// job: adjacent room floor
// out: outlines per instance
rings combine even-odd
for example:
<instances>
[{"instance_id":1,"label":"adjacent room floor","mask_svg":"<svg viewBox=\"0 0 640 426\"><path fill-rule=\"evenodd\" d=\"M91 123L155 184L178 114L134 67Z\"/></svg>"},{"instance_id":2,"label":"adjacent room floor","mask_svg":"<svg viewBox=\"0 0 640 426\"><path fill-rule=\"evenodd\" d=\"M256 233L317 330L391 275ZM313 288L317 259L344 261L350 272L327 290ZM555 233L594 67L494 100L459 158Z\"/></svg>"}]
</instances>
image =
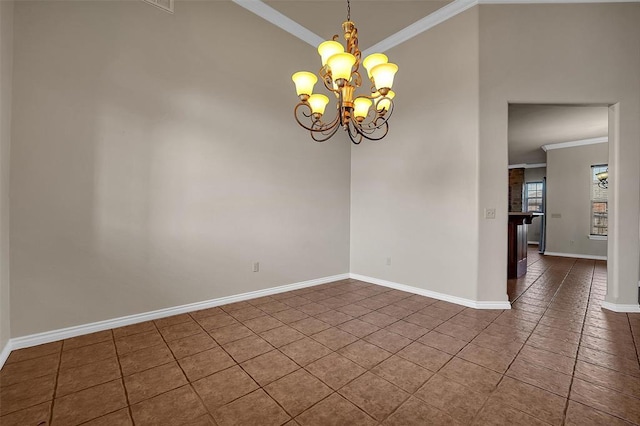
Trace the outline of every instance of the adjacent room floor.
<instances>
[{"instance_id":1,"label":"adjacent room floor","mask_svg":"<svg viewBox=\"0 0 640 426\"><path fill-rule=\"evenodd\" d=\"M616 314L600 309L606 286L606 266L601 262L545 257L531 263L526 279L509 284L514 309L507 311L481 311L352 280L342 281L106 331L13 352L1 372L0 423L4 425L283 425L384 425L467 424L541 425L640 424L640 314Z\"/></svg>"}]
</instances>

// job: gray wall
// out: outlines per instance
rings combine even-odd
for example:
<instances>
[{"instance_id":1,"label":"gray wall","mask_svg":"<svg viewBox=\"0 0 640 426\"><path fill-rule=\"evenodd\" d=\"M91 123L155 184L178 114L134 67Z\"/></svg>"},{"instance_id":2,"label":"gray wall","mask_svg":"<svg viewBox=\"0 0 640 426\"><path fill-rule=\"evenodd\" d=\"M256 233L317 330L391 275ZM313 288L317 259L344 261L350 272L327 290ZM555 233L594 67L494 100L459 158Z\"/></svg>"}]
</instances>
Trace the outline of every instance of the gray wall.
<instances>
[{"instance_id":1,"label":"gray wall","mask_svg":"<svg viewBox=\"0 0 640 426\"><path fill-rule=\"evenodd\" d=\"M18 2L15 7L14 108L11 189L12 336L18 336L349 272L350 146L340 139L318 145L294 122L292 110L297 101L290 74L318 62L316 50L231 2L177 2L173 16L143 2ZM252 261L260 261L260 273L252 273Z\"/></svg>"},{"instance_id":2,"label":"gray wall","mask_svg":"<svg viewBox=\"0 0 640 426\"><path fill-rule=\"evenodd\" d=\"M610 160L613 192L610 196L612 222L617 233L609 236L608 252L620 255L608 256L609 286L607 302L622 304L638 304L638 261L640 254L639 227L640 135L640 79L637 74L640 67L640 4L480 5L480 159L478 208L479 236L484 250L479 250L479 299L493 300L503 294L506 278L507 240L507 210L507 176L507 141L508 103L577 104L618 104L619 129L615 138L609 137ZM496 220L484 220L480 213L486 207L498 207Z\"/></svg>"},{"instance_id":3,"label":"gray wall","mask_svg":"<svg viewBox=\"0 0 640 426\"><path fill-rule=\"evenodd\" d=\"M475 300L477 268L477 223L473 220L476 198L478 111L478 8L473 8L404 43L388 52L389 57L401 66L394 89L399 95L389 134L384 141L352 147L351 252L351 272ZM386 265L387 256L392 258L391 266Z\"/></svg>"},{"instance_id":4,"label":"gray wall","mask_svg":"<svg viewBox=\"0 0 640 426\"><path fill-rule=\"evenodd\" d=\"M532 224L528 225L527 232L527 238L529 242L533 242L540 243L542 217L535 217L532 222ZM529 168L525 169L525 183L530 182L542 182L546 174L546 167L540 167L536 168Z\"/></svg>"},{"instance_id":5,"label":"gray wall","mask_svg":"<svg viewBox=\"0 0 640 426\"><path fill-rule=\"evenodd\" d=\"M12 93L13 47L13 12L14 6L13 1L0 1L0 352L4 347L11 335L10 318L10 275L9 270L10 266L9 245L9 195L11 127Z\"/></svg>"},{"instance_id":6,"label":"gray wall","mask_svg":"<svg viewBox=\"0 0 640 426\"><path fill-rule=\"evenodd\" d=\"M590 233L591 165L608 164L608 143L591 145L560 149L555 149L547 151L547 213L547 235L545 252L598 256L607 256L607 241L588 239ZM559 219L553 215L560 215Z\"/></svg>"}]
</instances>

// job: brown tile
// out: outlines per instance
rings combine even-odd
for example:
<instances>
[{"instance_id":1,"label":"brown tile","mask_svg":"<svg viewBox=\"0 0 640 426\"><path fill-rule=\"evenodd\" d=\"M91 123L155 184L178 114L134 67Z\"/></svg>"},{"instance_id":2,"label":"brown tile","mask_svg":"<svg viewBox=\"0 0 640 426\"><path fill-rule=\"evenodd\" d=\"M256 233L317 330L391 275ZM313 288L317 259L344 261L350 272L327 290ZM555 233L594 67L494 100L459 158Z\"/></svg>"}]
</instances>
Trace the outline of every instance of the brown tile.
<instances>
[{"instance_id":1,"label":"brown tile","mask_svg":"<svg viewBox=\"0 0 640 426\"><path fill-rule=\"evenodd\" d=\"M351 334L358 337L362 338L380 329L379 327L359 319L353 319L337 326L338 328Z\"/></svg>"},{"instance_id":2,"label":"brown tile","mask_svg":"<svg viewBox=\"0 0 640 426\"><path fill-rule=\"evenodd\" d=\"M385 379L395 385L408 392L413 393L429 379L434 374L428 370L421 367L416 364L394 355L371 369L371 372Z\"/></svg>"},{"instance_id":3,"label":"brown tile","mask_svg":"<svg viewBox=\"0 0 640 426\"><path fill-rule=\"evenodd\" d=\"M131 410L134 422L138 426L177 425L181 425L205 415L206 411L200 400L191 387L187 385L133 405L131 406Z\"/></svg>"},{"instance_id":4,"label":"brown tile","mask_svg":"<svg viewBox=\"0 0 640 426\"><path fill-rule=\"evenodd\" d=\"M147 332L135 334L115 339L115 342L119 356L127 353L164 343L162 337L158 331ZM64 361L64 354L63 359Z\"/></svg>"},{"instance_id":5,"label":"brown tile","mask_svg":"<svg viewBox=\"0 0 640 426\"><path fill-rule=\"evenodd\" d=\"M330 310L330 308L326 306L319 303L310 303L303 306L298 307L297 309L306 314L309 315L313 316L321 314Z\"/></svg>"},{"instance_id":6,"label":"brown tile","mask_svg":"<svg viewBox=\"0 0 640 426\"><path fill-rule=\"evenodd\" d=\"M127 406L124 388L120 379L93 387L59 398L54 401L52 423L54 425L65 425L78 424L99 417Z\"/></svg>"},{"instance_id":7,"label":"brown tile","mask_svg":"<svg viewBox=\"0 0 640 426\"><path fill-rule=\"evenodd\" d=\"M629 376L610 369L579 360L576 362L575 377L591 383L611 389L640 399L640 378Z\"/></svg>"},{"instance_id":8,"label":"brown tile","mask_svg":"<svg viewBox=\"0 0 640 426\"><path fill-rule=\"evenodd\" d=\"M566 399L552 393L517 380L505 376L498 386L497 390L493 393L492 397L497 403L510 406L553 425L560 425L562 422Z\"/></svg>"},{"instance_id":9,"label":"brown tile","mask_svg":"<svg viewBox=\"0 0 640 426\"><path fill-rule=\"evenodd\" d=\"M367 369L371 369L378 364L392 355L391 353L377 346L362 340L359 340L338 350L337 352Z\"/></svg>"},{"instance_id":10,"label":"brown tile","mask_svg":"<svg viewBox=\"0 0 640 426\"><path fill-rule=\"evenodd\" d=\"M226 404L257 389L258 386L253 379L238 366L234 366L199 380L193 383L193 387L202 399L205 405L211 413Z\"/></svg>"},{"instance_id":11,"label":"brown tile","mask_svg":"<svg viewBox=\"0 0 640 426\"><path fill-rule=\"evenodd\" d=\"M453 355L459 352L467 343L466 341L455 338L435 331L431 331L417 340L426 345L440 350Z\"/></svg>"},{"instance_id":12,"label":"brown tile","mask_svg":"<svg viewBox=\"0 0 640 426\"><path fill-rule=\"evenodd\" d=\"M259 317L264 315L264 311L252 306L230 312L229 314L239 321L242 322Z\"/></svg>"},{"instance_id":13,"label":"brown tile","mask_svg":"<svg viewBox=\"0 0 640 426\"><path fill-rule=\"evenodd\" d=\"M233 357L236 362L240 363L270 351L274 349L268 342L256 335L252 335L243 339L234 341L223 346L226 352Z\"/></svg>"},{"instance_id":14,"label":"brown tile","mask_svg":"<svg viewBox=\"0 0 640 426\"><path fill-rule=\"evenodd\" d=\"M417 342L414 342L397 353L397 355L432 371L437 371L447 362L453 357L451 355L434 348L429 347Z\"/></svg>"},{"instance_id":15,"label":"brown tile","mask_svg":"<svg viewBox=\"0 0 640 426\"><path fill-rule=\"evenodd\" d=\"M112 330L107 330L99 332L83 335L68 339L63 340L63 351L65 351L76 348L102 342L109 341L113 339L113 335Z\"/></svg>"},{"instance_id":16,"label":"brown tile","mask_svg":"<svg viewBox=\"0 0 640 426\"><path fill-rule=\"evenodd\" d=\"M248 328L241 324L235 324L226 326L210 330L209 333L216 341L218 344L223 345L251 336L254 336L254 333Z\"/></svg>"},{"instance_id":17,"label":"brown tile","mask_svg":"<svg viewBox=\"0 0 640 426\"><path fill-rule=\"evenodd\" d=\"M218 307L211 307L213 308L209 308L196 311L192 312L189 313L191 317L195 320L197 320L208 317L224 313L224 311Z\"/></svg>"},{"instance_id":18,"label":"brown tile","mask_svg":"<svg viewBox=\"0 0 640 426\"><path fill-rule=\"evenodd\" d=\"M450 360L439 372L439 374L449 379L457 382L481 394L488 394L494 390L501 379L502 375L491 370L456 357Z\"/></svg>"},{"instance_id":19,"label":"brown tile","mask_svg":"<svg viewBox=\"0 0 640 426\"><path fill-rule=\"evenodd\" d=\"M470 343L462 350L457 355L458 357L490 369L503 374L508 368L510 364L513 360L513 356L501 351L496 351Z\"/></svg>"},{"instance_id":20,"label":"brown tile","mask_svg":"<svg viewBox=\"0 0 640 426\"><path fill-rule=\"evenodd\" d=\"M407 399L410 395L387 381L369 372L367 372L345 386L339 391L341 395L362 409L378 421L382 421Z\"/></svg>"},{"instance_id":21,"label":"brown tile","mask_svg":"<svg viewBox=\"0 0 640 426\"><path fill-rule=\"evenodd\" d=\"M328 324L315 318L310 317L299 321L288 324L295 329L308 336L309 336L332 327Z\"/></svg>"},{"instance_id":22,"label":"brown tile","mask_svg":"<svg viewBox=\"0 0 640 426\"><path fill-rule=\"evenodd\" d=\"M49 375L23 381L12 385L0 387L0 416L4 416L10 413L18 411L53 399L56 377L55 373Z\"/></svg>"},{"instance_id":23,"label":"brown tile","mask_svg":"<svg viewBox=\"0 0 640 426\"><path fill-rule=\"evenodd\" d=\"M380 312L378 310L373 312L369 313L360 317L362 321L368 322L381 328L386 327L398 321L398 319Z\"/></svg>"},{"instance_id":24,"label":"brown tile","mask_svg":"<svg viewBox=\"0 0 640 426\"><path fill-rule=\"evenodd\" d=\"M243 324L254 332L259 333L279 327L283 326L285 324L280 321L270 316L266 315L267 316L262 316L245 321Z\"/></svg>"},{"instance_id":25,"label":"brown tile","mask_svg":"<svg viewBox=\"0 0 640 426\"><path fill-rule=\"evenodd\" d=\"M113 334L116 339L136 334L154 331L157 329L153 321L147 321L145 322L139 323L117 328L113 329Z\"/></svg>"},{"instance_id":26,"label":"brown tile","mask_svg":"<svg viewBox=\"0 0 640 426\"><path fill-rule=\"evenodd\" d=\"M470 342L479 334L479 331L470 329L464 326L458 325L450 322L446 322L433 329L439 332L465 341Z\"/></svg>"},{"instance_id":27,"label":"brown tile","mask_svg":"<svg viewBox=\"0 0 640 426\"><path fill-rule=\"evenodd\" d=\"M435 328L444 322L443 320L417 312L409 316L404 318L405 321L412 323L427 329L433 329Z\"/></svg>"},{"instance_id":28,"label":"brown tile","mask_svg":"<svg viewBox=\"0 0 640 426\"><path fill-rule=\"evenodd\" d=\"M268 314L274 314L274 313L290 309L291 308L287 305L281 302L274 300L273 301L268 303L259 305L259 308L263 311Z\"/></svg>"},{"instance_id":29,"label":"brown tile","mask_svg":"<svg viewBox=\"0 0 640 426\"><path fill-rule=\"evenodd\" d=\"M474 420L473 425L482 426L490 425L495 426L544 426L548 424L510 406L499 403L492 399L489 399L480 412Z\"/></svg>"},{"instance_id":30,"label":"brown tile","mask_svg":"<svg viewBox=\"0 0 640 426\"><path fill-rule=\"evenodd\" d=\"M411 397L403 404L390 416L382 424L386 426L421 426L431 424L437 425L458 426L463 425L444 412L428 405L416 398Z\"/></svg>"},{"instance_id":31,"label":"brown tile","mask_svg":"<svg viewBox=\"0 0 640 426\"><path fill-rule=\"evenodd\" d=\"M423 310L417 311L421 314L434 317L443 321L446 321L458 313L451 310L441 308L435 305L439 302L435 302L435 303L422 309Z\"/></svg>"},{"instance_id":32,"label":"brown tile","mask_svg":"<svg viewBox=\"0 0 640 426\"><path fill-rule=\"evenodd\" d=\"M571 375L573 374L575 359L558 354L526 344L518 356L518 358L527 361L537 364L558 372Z\"/></svg>"},{"instance_id":33,"label":"brown tile","mask_svg":"<svg viewBox=\"0 0 640 426\"><path fill-rule=\"evenodd\" d=\"M297 364L277 350L272 351L249 360L240 365L260 386L264 386L300 368Z\"/></svg>"},{"instance_id":34,"label":"brown tile","mask_svg":"<svg viewBox=\"0 0 640 426\"><path fill-rule=\"evenodd\" d=\"M355 302L355 304L359 305L372 310L376 310L388 305L392 304L387 301L372 298L369 298Z\"/></svg>"},{"instance_id":35,"label":"brown tile","mask_svg":"<svg viewBox=\"0 0 640 426\"><path fill-rule=\"evenodd\" d=\"M570 426L582 426L586 425L603 426L628 426L632 424L623 420L592 408L588 406L570 400L568 406L566 416L565 425Z\"/></svg>"},{"instance_id":36,"label":"brown tile","mask_svg":"<svg viewBox=\"0 0 640 426\"><path fill-rule=\"evenodd\" d=\"M62 342L58 341L27 348L14 350L11 352L5 363L6 364L10 364L16 362L24 361L48 355L58 354L61 350L62 346Z\"/></svg>"},{"instance_id":37,"label":"brown tile","mask_svg":"<svg viewBox=\"0 0 640 426\"><path fill-rule=\"evenodd\" d=\"M133 426L133 423L129 414L129 410L125 408L95 419L83 424L83 426Z\"/></svg>"},{"instance_id":38,"label":"brown tile","mask_svg":"<svg viewBox=\"0 0 640 426\"><path fill-rule=\"evenodd\" d=\"M294 296L283 300L282 302L290 306L295 308L303 306L312 302L308 299L298 296Z\"/></svg>"},{"instance_id":39,"label":"brown tile","mask_svg":"<svg viewBox=\"0 0 640 426\"><path fill-rule=\"evenodd\" d=\"M332 353L306 366L306 370L334 389L338 389L357 377L363 374L366 370L348 359L336 353Z\"/></svg>"},{"instance_id":40,"label":"brown tile","mask_svg":"<svg viewBox=\"0 0 640 426\"><path fill-rule=\"evenodd\" d=\"M365 337L363 339L392 353L395 353L413 342L409 339L384 329L382 329Z\"/></svg>"},{"instance_id":41,"label":"brown tile","mask_svg":"<svg viewBox=\"0 0 640 426\"><path fill-rule=\"evenodd\" d=\"M571 343L578 344L580 340L580 334L570 331L547 326L539 323L534 332L534 334L545 337L551 338L562 341Z\"/></svg>"},{"instance_id":42,"label":"brown tile","mask_svg":"<svg viewBox=\"0 0 640 426\"><path fill-rule=\"evenodd\" d=\"M237 302L220 306L220 308L229 313L246 308L251 307L252 307L252 305L246 301L239 301L241 302ZM289 295L285 295L286 298Z\"/></svg>"},{"instance_id":43,"label":"brown tile","mask_svg":"<svg viewBox=\"0 0 640 426\"><path fill-rule=\"evenodd\" d=\"M116 357L116 348L113 341L106 341L104 342L80 347L66 351L63 350L60 365L60 369L63 370L69 368L77 367L98 361Z\"/></svg>"},{"instance_id":44,"label":"brown tile","mask_svg":"<svg viewBox=\"0 0 640 426\"><path fill-rule=\"evenodd\" d=\"M552 338L544 337L534 334L533 334L526 343L532 346L562 355L570 357L575 357L577 353L578 349L578 345L568 342L559 341Z\"/></svg>"},{"instance_id":45,"label":"brown tile","mask_svg":"<svg viewBox=\"0 0 640 426\"><path fill-rule=\"evenodd\" d=\"M632 359L632 360L637 358L635 345L619 341L613 342L608 340L586 335L581 336L581 345L591 349L597 350L621 357Z\"/></svg>"},{"instance_id":46,"label":"brown tile","mask_svg":"<svg viewBox=\"0 0 640 426\"><path fill-rule=\"evenodd\" d=\"M606 388L575 378L572 385L570 399L583 404L612 415L619 417L636 424L640 424L640 404L637 399L610 389Z\"/></svg>"},{"instance_id":47,"label":"brown tile","mask_svg":"<svg viewBox=\"0 0 640 426\"><path fill-rule=\"evenodd\" d=\"M203 329L201 328L199 324L191 320L191 321L173 325L158 329L166 342L170 341L179 339L197 334L203 333Z\"/></svg>"},{"instance_id":48,"label":"brown tile","mask_svg":"<svg viewBox=\"0 0 640 426\"><path fill-rule=\"evenodd\" d=\"M189 314L185 313L186 314L180 314L154 320L154 322L157 328L162 328L182 323L187 322L194 321Z\"/></svg>"},{"instance_id":49,"label":"brown tile","mask_svg":"<svg viewBox=\"0 0 640 426\"><path fill-rule=\"evenodd\" d=\"M304 370L300 369L268 385L263 389L274 399L292 416L296 416L319 401L331 394L332 390L316 378Z\"/></svg>"},{"instance_id":50,"label":"brown tile","mask_svg":"<svg viewBox=\"0 0 640 426\"><path fill-rule=\"evenodd\" d=\"M324 312L315 316L318 319L333 326L337 326L338 325L346 322L354 318L347 314L340 311L332 310L328 311Z\"/></svg>"},{"instance_id":51,"label":"brown tile","mask_svg":"<svg viewBox=\"0 0 640 426\"><path fill-rule=\"evenodd\" d=\"M327 347L333 350L337 350L351 343L355 342L358 338L344 331L340 330L336 328L331 328L318 333L313 335L310 337Z\"/></svg>"},{"instance_id":52,"label":"brown tile","mask_svg":"<svg viewBox=\"0 0 640 426\"><path fill-rule=\"evenodd\" d=\"M301 339L305 338L304 334L288 326L284 326L273 329L260 333L260 336L268 342L273 346L277 348L288 344Z\"/></svg>"},{"instance_id":53,"label":"brown tile","mask_svg":"<svg viewBox=\"0 0 640 426\"><path fill-rule=\"evenodd\" d=\"M390 331L408 338L415 340L421 337L426 334L429 330L414 324L401 320L386 327L386 329Z\"/></svg>"},{"instance_id":54,"label":"brown tile","mask_svg":"<svg viewBox=\"0 0 640 426\"><path fill-rule=\"evenodd\" d=\"M262 389L257 390L234 401L220 408L213 413L214 418L218 425L222 426L243 425L279 426L288 421L290 417Z\"/></svg>"},{"instance_id":55,"label":"brown tile","mask_svg":"<svg viewBox=\"0 0 640 426\"><path fill-rule=\"evenodd\" d=\"M468 424L478 412L486 400L486 396L478 393L462 385L436 374L424 385L417 391L414 395L428 404L438 408L457 420L463 423Z\"/></svg>"},{"instance_id":56,"label":"brown tile","mask_svg":"<svg viewBox=\"0 0 640 426\"><path fill-rule=\"evenodd\" d=\"M296 420L301 426L342 426L347 425L370 426L377 424L372 418L340 395L334 393L297 417Z\"/></svg>"},{"instance_id":57,"label":"brown tile","mask_svg":"<svg viewBox=\"0 0 640 426\"><path fill-rule=\"evenodd\" d=\"M239 323L236 319L229 315L225 313L220 313L215 315L199 318L196 320L200 325L204 329L208 332L211 332L216 329L233 325L238 325Z\"/></svg>"},{"instance_id":58,"label":"brown tile","mask_svg":"<svg viewBox=\"0 0 640 426\"><path fill-rule=\"evenodd\" d=\"M303 338L305 339L298 340L287 345L281 347L280 350L282 352L301 366L305 366L310 363L331 353L331 350L317 342L309 338Z\"/></svg>"},{"instance_id":59,"label":"brown tile","mask_svg":"<svg viewBox=\"0 0 640 426\"><path fill-rule=\"evenodd\" d=\"M174 357L166 344L162 343L162 344L150 347L122 355L119 359L123 374L128 375L174 361Z\"/></svg>"},{"instance_id":60,"label":"brown tile","mask_svg":"<svg viewBox=\"0 0 640 426\"><path fill-rule=\"evenodd\" d=\"M330 298L322 300L318 302L332 309L335 309L339 307L344 306L351 303L352 302L343 299L339 297L332 297Z\"/></svg>"},{"instance_id":61,"label":"brown tile","mask_svg":"<svg viewBox=\"0 0 640 426\"><path fill-rule=\"evenodd\" d=\"M65 369L60 371L58 376L56 397L60 397L87 388L100 384L112 381L121 377L120 365L115 357L74 368Z\"/></svg>"},{"instance_id":62,"label":"brown tile","mask_svg":"<svg viewBox=\"0 0 640 426\"><path fill-rule=\"evenodd\" d=\"M187 381L182 371L175 361L171 363L166 364L128 376L123 377L129 402L133 404L187 384Z\"/></svg>"},{"instance_id":63,"label":"brown tile","mask_svg":"<svg viewBox=\"0 0 640 426\"><path fill-rule=\"evenodd\" d=\"M414 313L415 311L410 310L397 305L392 304L379 309L378 312L388 315L397 319L402 319Z\"/></svg>"},{"instance_id":64,"label":"brown tile","mask_svg":"<svg viewBox=\"0 0 640 426\"><path fill-rule=\"evenodd\" d=\"M353 304L342 306L336 309L336 310L348 315L352 317L359 317L368 313L372 312L372 310L361 306Z\"/></svg>"},{"instance_id":65,"label":"brown tile","mask_svg":"<svg viewBox=\"0 0 640 426\"><path fill-rule=\"evenodd\" d=\"M607 368L615 370L623 373L629 375L640 377L640 366L637 359L633 360L623 357L618 356L584 347L579 347L578 359Z\"/></svg>"},{"instance_id":66,"label":"brown tile","mask_svg":"<svg viewBox=\"0 0 640 426\"><path fill-rule=\"evenodd\" d=\"M50 418L51 402L46 402L41 404L31 407L0 417L0 423L4 426L14 426L37 425L45 426Z\"/></svg>"},{"instance_id":67,"label":"brown tile","mask_svg":"<svg viewBox=\"0 0 640 426\"><path fill-rule=\"evenodd\" d=\"M218 346L216 342L207 334L203 333L199 333L199 334L168 342L168 346L177 360Z\"/></svg>"},{"instance_id":68,"label":"brown tile","mask_svg":"<svg viewBox=\"0 0 640 426\"><path fill-rule=\"evenodd\" d=\"M291 308L286 310L273 313L272 316L276 318L282 322L286 324L290 324L291 323L308 317L308 315L296 309Z\"/></svg>"},{"instance_id":69,"label":"brown tile","mask_svg":"<svg viewBox=\"0 0 640 426\"><path fill-rule=\"evenodd\" d=\"M546 368L528 361L516 359L512 364L506 374L508 376L541 388L557 394L563 397L567 397L571 383L571 376L555 371Z\"/></svg>"},{"instance_id":70,"label":"brown tile","mask_svg":"<svg viewBox=\"0 0 640 426\"><path fill-rule=\"evenodd\" d=\"M212 374L232 366L236 364L230 356L225 351L218 347L217 347L177 360L190 381L194 381Z\"/></svg>"},{"instance_id":71,"label":"brown tile","mask_svg":"<svg viewBox=\"0 0 640 426\"><path fill-rule=\"evenodd\" d=\"M24 381L56 373L58 367L60 356L58 353L41 357L13 363L5 365L0 371L0 385L4 387Z\"/></svg>"}]
</instances>

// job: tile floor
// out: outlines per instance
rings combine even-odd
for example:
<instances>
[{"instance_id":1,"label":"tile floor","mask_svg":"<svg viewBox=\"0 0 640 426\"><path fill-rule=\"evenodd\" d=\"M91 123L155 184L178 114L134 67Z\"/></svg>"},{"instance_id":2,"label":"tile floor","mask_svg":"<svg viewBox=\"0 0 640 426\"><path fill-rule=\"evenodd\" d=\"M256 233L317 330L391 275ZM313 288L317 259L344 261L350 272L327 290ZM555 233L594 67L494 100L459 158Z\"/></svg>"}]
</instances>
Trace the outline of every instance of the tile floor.
<instances>
[{"instance_id":1,"label":"tile floor","mask_svg":"<svg viewBox=\"0 0 640 426\"><path fill-rule=\"evenodd\" d=\"M508 283L514 309L507 311L481 311L352 280L348 280L120 328L13 352L0 373L0 425L12 425L295 425L460 425L464 424L545 425L617 425L640 424L640 314L614 314L600 309L606 286L605 264L592 261L532 256L528 276Z\"/></svg>"}]
</instances>

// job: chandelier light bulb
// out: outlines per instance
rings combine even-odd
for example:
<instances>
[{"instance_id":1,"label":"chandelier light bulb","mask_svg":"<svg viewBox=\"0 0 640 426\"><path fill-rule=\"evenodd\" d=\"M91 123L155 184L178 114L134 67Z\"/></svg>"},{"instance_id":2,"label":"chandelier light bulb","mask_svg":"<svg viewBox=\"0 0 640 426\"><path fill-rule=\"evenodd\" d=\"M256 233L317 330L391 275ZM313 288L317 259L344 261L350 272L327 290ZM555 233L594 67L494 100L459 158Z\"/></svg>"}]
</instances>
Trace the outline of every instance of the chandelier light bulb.
<instances>
[{"instance_id":1,"label":"chandelier light bulb","mask_svg":"<svg viewBox=\"0 0 640 426\"><path fill-rule=\"evenodd\" d=\"M351 79L351 74L352 68L356 61L356 57L354 55L344 52L346 53L338 53L333 55L328 59L327 64L331 70L332 76L333 81L336 82L341 79L348 81Z\"/></svg>"},{"instance_id":2,"label":"chandelier light bulb","mask_svg":"<svg viewBox=\"0 0 640 426\"><path fill-rule=\"evenodd\" d=\"M343 45L336 41L325 41L318 46L318 53L320 54L323 67L327 64L328 59L335 54L344 52L344 49Z\"/></svg>"},{"instance_id":3,"label":"chandelier light bulb","mask_svg":"<svg viewBox=\"0 0 640 426\"><path fill-rule=\"evenodd\" d=\"M375 53L366 57L363 62L363 66L366 68L369 78L372 78L371 69L380 64L388 63L388 58L386 55L379 53Z\"/></svg>"},{"instance_id":4,"label":"chandelier light bulb","mask_svg":"<svg viewBox=\"0 0 640 426\"><path fill-rule=\"evenodd\" d=\"M377 98L376 99L376 109L379 111L386 111L388 110L391 103L389 99L393 99L395 97L395 93L391 90L387 93L386 97L381 96Z\"/></svg>"},{"instance_id":5,"label":"chandelier light bulb","mask_svg":"<svg viewBox=\"0 0 640 426\"><path fill-rule=\"evenodd\" d=\"M385 94L385 88L387 93L392 87L395 75L398 70L398 65L391 63L384 63L377 65L371 69L371 73L375 84L376 89L382 94Z\"/></svg>"},{"instance_id":6,"label":"chandelier light bulb","mask_svg":"<svg viewBox=\"0 0 640 426\"><path fill-rule=\"evenodd\" d=\"M292 79L295 84L296 88L296 92L298 96L309 96L313 93L313 89L318 79L315 74L305 71L301 71L293 74Z\"/></svg>"},{"instance_id":7,"label":"chandelier light bulb","mask_svg":"<svg viewBox=\"0 0 640 426\"><path fill-rule=\"evenodd\" d=\"M358 119L364 119L368 114L369 109L372 105L372 101L367 98L359 97L354 100L354 116Z\"/></svg>"},{"instance_id":8,"label":"chandelier light bulb","mask_svg":"<svg viewBox=\"0 0 640 426\"><path fill-rule=\"evenodd\" d=\"M310 104L311 108L313 114L318 114L320 115L324 114L327 103L328 105L329 99L327 96L320 94L314 94L309 97L307 102Z\"/></svg>"}]
</instances>

